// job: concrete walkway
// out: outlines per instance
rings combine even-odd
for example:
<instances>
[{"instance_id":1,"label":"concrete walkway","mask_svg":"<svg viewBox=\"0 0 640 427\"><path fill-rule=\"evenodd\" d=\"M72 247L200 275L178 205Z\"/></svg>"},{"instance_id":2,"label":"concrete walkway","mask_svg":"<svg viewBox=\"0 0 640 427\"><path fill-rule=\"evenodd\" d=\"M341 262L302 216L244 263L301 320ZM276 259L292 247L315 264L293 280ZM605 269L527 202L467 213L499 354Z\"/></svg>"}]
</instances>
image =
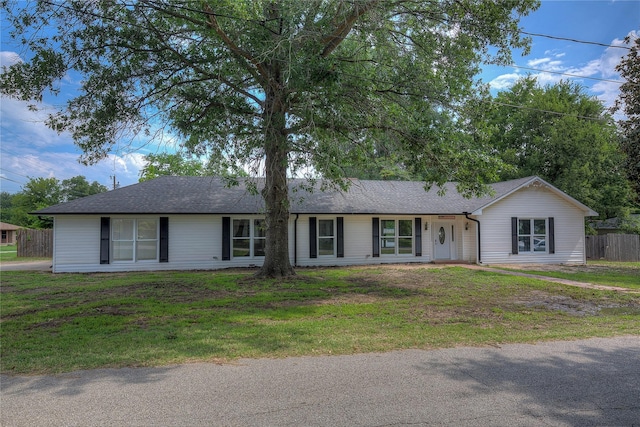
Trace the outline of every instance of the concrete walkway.
<instances>
[{"instance_id":1,"label":"concrete walkway","mask_svg":"<svg viewBox=\"0 0 640 427\"><path fill-rule=\"evenodd\" d=\"M469 269L486 271L509 275L537 279L581 288L602 290L636 294L640 294L640 291L627 288L612 286L600 285L584 282L577 281L534 274L520 272L491 267L487 267L471 264L457 264L456 266L468 268ZM638 278L638 282L640 283L640 278Z\"/></svg>"},{"instance_id":2,"label":"concrete walkway","mask_svg":"<svg viewBox=\"0 0 640 427\"><path fill-rule=\"evenodd\" d=\"M416 350L347 356L246 360L227 365L201 363L157 368L107 369L75 372L53 376L0 376L1 398L0 425L6 426L378 426L640 426L640 335L616 338L544 343L533 345L506 345L496 348L459 348L429 351Z\"/></svg>"},{"instance_id":3,"label":"concrete walkway","mask_svg":"<svg viewBox=\"0 0 640 427\"><path fill-rule=\"evenodd\" d=\"M6 261L0 262L0 271L52 271L52 260L43 260L41 261Z\"/></svg>"}]
</instances>

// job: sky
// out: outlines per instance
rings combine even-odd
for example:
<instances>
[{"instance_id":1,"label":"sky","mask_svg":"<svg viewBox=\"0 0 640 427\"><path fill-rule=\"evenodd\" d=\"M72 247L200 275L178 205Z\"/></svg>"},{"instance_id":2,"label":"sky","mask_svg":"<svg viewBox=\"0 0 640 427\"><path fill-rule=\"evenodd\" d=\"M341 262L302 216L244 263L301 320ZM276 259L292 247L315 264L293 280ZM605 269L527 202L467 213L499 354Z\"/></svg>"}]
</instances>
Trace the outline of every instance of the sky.
<instances>
[{"instance_id":1,"label":"sky","mask_svg":"<svg viewBox=\"0 0 640 427\"><path fill-rule=\"evenodd\" d=\"M520 21L521 31L552 37L532 36L531 52L526 57L519 51L513 51L514 67L486 66L480 77L484 83L489 84L493 93L508 89L518 78L528 75L535 75L542 85L552 84L561 80L571 80L584 86L588 94L597 97L607 106L611 106L618 96L621 79L614 68L628 50L619 48L627 35L640 36L640 0L583 0L565 1L543 0L539 9ZM144 166L143 155L166 151L167 147L148 144L133 150L125 144L116 148L106 159L95 165L85 166L78 161L81 153L68 134L58 134L45 126L42 120L64 102L46 95L37 113L28 108L29 103L0 96L0 190L15 194L33 177L55 178L61 181L79 175L85 176L89 182L97 181L109 188L113 188L114 176L118 185L125 186L138 182L140 169ZM0 65L8 65L15 62L19 55L7 36L5 22L0 22ZM74 85L71 80L61 84L65 96L72 96Z\"/></svg>"}]
</instances>

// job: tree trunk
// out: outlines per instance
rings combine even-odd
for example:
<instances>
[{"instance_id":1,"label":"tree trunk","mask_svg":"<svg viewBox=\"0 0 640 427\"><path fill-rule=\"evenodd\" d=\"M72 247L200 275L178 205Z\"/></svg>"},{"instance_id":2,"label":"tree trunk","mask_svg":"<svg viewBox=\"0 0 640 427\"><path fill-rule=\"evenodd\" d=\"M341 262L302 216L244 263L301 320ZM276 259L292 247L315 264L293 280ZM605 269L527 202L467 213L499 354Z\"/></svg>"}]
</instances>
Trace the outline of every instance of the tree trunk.
<instances>
[{"instance_id":1,"label":"tree trunk","mask_svg":"<svg viewBox=\"0 0 640 427\"><path fill-rule=\"evenodd\" d=\"M288 242L289 230L289 199L287 178L288 158L288 146L286 132L286 106L283 101L284 91L281 87L271 87L266 91L265 108L263 120L265 140L265 171L266 181L262 194L265 201L266 243L265 261L257 275L264 277L277 277L290 276L295 274L290 262Z\"/></svg>"}]
</instances>

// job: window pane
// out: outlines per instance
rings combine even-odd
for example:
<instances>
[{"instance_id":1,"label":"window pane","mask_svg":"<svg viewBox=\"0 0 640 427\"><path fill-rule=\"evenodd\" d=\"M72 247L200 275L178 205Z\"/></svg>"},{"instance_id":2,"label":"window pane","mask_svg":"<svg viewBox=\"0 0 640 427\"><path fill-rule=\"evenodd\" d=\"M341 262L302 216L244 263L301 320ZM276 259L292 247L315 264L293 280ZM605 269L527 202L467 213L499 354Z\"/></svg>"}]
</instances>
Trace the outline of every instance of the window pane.
<instances>
[{"instance_id":1,"label":"window pane","mask_svg":"<svg viewBox=\"0 0 640 427\"><path fill-rule=\"evenodd\" d=\"M533 249L534 247L534 252L545 252L546 250L546 241L544 237L534 237L534 244Z\"/></svg>"},{"instance_id":2,"label":"window pane","mask_svg":"<svg viewBox=\"0 0 640 427\"><path fill-rule=\"evenodd\" d=\"M113 241L113 261L133 261L133 241Z\"/></svg>"},{"instance_id":3,"label":"window pane","mask_svg":"<svg viewBox=\"0 0 640 427\"><path fill-rule=\"evenodd\" d=\"M383 238L381 241L381 253L384 254L395 254L395 238Z\"/></svg>"},{"instance_id":4,"label":"window pane","mask_svg":"<svg viewBox=\"0 0 640 427\"><path fill-rule=\"evenodd\" d=\"M382 236L395 236L395 220L383 220L381 221L382 231Z\"/></svg>"},{"instance_id":5,"label":"window pane","mask_svg":"<svg viewBox=\"0 0 640 427\"><path fill-rule=\"evenodd\" d=\"M534 220L534 234L542 234L542 235L546 234L546 220L542 219L538 219Z\"/></svg>"},{"instance_id":6,"label":"window pane","mask_svg":"<svg viewBox=\"0 0 640 427\"><path fill-rule=\"evenodd\" d=\"M137 242L136 260L155 260L157 257L157 241L152 240L150 241L141 241Z\"/></svg>"},{"instance_id":7,"label":"window pane","mask_svg":"<svg viewBox=\"0 0 640 427\"><path fill-rule=\"evenodd\" d=\"M133 225L134 221L129 219L115 219L112 221L112 225L113 233L112 231L113 240L133 240Z\"/></svg>"},{"instance_id":8,"label":"window pane","mask_svg":"<svg viewBox=\"0 0 640 427\"><path fill-rule=\"evenodd\" d=\"M265 256L266 239L254 239L254 256Z\"/></svg>"},{"instance_id":9,"label":"window pane","mask_svg":"<svg viewBox=\"0 0 640 427\"><path fill-rule=\"evenodd\" d=\"M399 225L399 236L412 236L413 234L412 224L412 220L400 220L398 221Z\"/></svg>"},{"instance_id":10,"label":"window pane","mask_svg":"<svg viewBox=\"0 0 640 427\"><path fill-rule=\"evenodd\" d=\"M334 239L332 238L319 238L318 241L319 251L319 255L333 255L334 253Z\"/></svg>"},{"instance_id":11,"label":"window pane","mask_svg":"<svg viewBox=\"0 0 640 427\"><path fill-rule=\"evenodd\" d=\"M250 221L248 220L233 220L233 237L250 237Z\"/></svg>"},{"instance_id":12,"label":"window pane","mask_svg":"<svg viewBox=\"0 0 640 427\"><path fill-rule=\"evenodd\" d=\"M319 220L318 223L318 236L327 237L333 236L334 234L333 220Z\"/></svg>"},{"instance_id":13,"label":"window pane","mask_svg":"<svg viewBox=\"0 0 640 427\"><path fill-rule=\"evenodd\" d=\"M521 235L527 235L531 234L531 221L528 219L524 220L522 218L519 222L518 234Z\"/></svg>"},{"instance_id":14,"label":"window pane","mask_svg":"<svg viewBox=\"0 0 640 427\"><path fill-rule=\"evenodd\" d=\"M250 256L250 239L233 239L233 257L246 257Z\"/></svg>"},{"instance_id":15,"label":"window pane","mask_svg":"<svg viewBox=\"0 0 640 427\"><path fill-rule=\"evenodd\" d=\"M157 225L155 220L138 220L137 239L157 239Z\"/></svg>"},{"instance_id":16,"label":"window pane","mask_svg":"<svg viewBox=\"0 0 640 427\"><path fill-rule=\"evenodd\" d=\"M254 221L254 237L265 237L266 235L266 224L264 219L257 219L255 220Z\"/></svg>"},{"instance_id":17,"label":"window pane","mask_svg":"<svg viewBox=\"0 0 640 427\"><path fill-rule=\"evenodd\" d=\"M523 236L519 237L519 251L522 252L530 252L531 250L531 238L529 237L521 237Z\"/></svg>"},{"instance_id":18,"label":"window pane","mask_svg":"<svg viewBox=\"0 0 640 427\"><path fill-rule=\"evenodd\" d=\"M398 249L398 253L401 254L412 254L412 238L399 238L398 241L399 248Z\"/></svg>"}]
</instances>

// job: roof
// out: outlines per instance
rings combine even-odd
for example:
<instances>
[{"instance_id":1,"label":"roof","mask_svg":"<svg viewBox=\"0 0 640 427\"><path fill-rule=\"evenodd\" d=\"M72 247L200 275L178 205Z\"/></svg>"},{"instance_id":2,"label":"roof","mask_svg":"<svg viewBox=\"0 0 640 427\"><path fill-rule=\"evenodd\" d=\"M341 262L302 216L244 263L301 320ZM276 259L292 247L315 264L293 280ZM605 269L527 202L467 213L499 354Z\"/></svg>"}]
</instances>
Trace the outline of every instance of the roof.
<instances>
[{"instance_id":1,"label":"roof","mask_svg":"<svg viewBox=\"0 0 640 427\"><path fill-rule=\"evenodd\" d=\"M14 230L18 230L24 228L24 227L19 226L7 223L1 222L0 223L0 230L5 230L9 231Z\"/></svg>"},{"instance_id":2,"label":"roof","mask_svg":"<svg viewBox=\"0 0 640 427\"><path fill-rule=\"evenodd\" d=\"M247 190L249 181L254 182L260 190L264 184L264 179L240 179L237 186L227 186L225 180L217 177L188 177L167 176L86 197L36 211L38 215L83 214L257 214L264 212L264 203L260 194L252 194ZM425 192L424 182L402 181L376 181L352 180L349 189L343 192L333 189L321 191L322 181L315 182L311 193L303 188L310 182L299 179L289 179L290 209L291 214L459 214L478 211L539 177L529 177L492 184L494 195L477 198L466 198L457 191L454 183L444 184L445 194L441 196L436 186Z\"/></svg>"}]
</instances>

